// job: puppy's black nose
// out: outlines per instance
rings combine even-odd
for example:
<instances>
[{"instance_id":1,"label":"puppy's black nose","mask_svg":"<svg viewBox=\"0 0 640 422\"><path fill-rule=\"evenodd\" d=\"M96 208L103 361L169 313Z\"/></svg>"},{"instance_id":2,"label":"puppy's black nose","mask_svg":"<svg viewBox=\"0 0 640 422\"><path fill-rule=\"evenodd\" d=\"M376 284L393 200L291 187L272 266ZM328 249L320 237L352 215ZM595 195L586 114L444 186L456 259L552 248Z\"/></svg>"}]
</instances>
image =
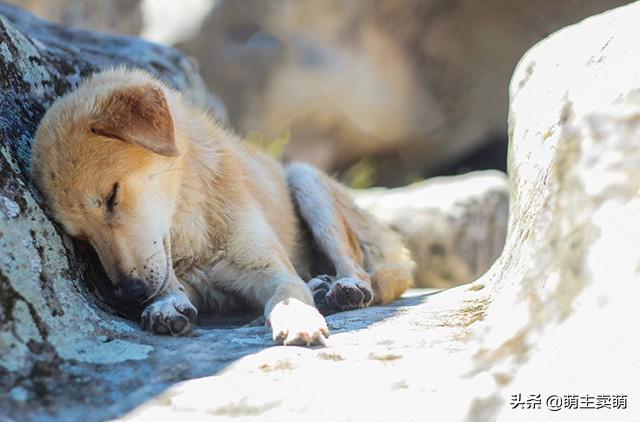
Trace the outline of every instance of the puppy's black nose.
<instances>
[{"instance_id":1,"label":"puppy's black nose","mask_svg":"<svg viewBox=\"0 0 640 422\"><path fill-rule=\"evenodd\" d=\"M119 280L114 292L117 297L125 302L134 303L140 303L149 297L149 293L145 283L142 279L129 277L121 277Z\"/></svg>"}]
</instances>

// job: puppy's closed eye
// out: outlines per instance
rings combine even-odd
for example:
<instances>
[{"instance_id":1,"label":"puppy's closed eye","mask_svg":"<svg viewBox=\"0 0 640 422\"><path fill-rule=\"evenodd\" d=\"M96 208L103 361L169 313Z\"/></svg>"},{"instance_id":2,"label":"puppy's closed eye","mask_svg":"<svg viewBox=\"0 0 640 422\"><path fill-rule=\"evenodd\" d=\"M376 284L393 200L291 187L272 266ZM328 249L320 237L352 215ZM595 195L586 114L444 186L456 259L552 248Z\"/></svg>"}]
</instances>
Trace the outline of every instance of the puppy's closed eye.
<instances>
[{"instance_id":1,"label":"puppy's closed eye","mask_svg":"<svg viewBox=\"0 0 640 422\"><path fill-rule=\"evenodd\" d=\"M108 211L112 213L114 210L115 206L119 205L118 204L119 183L115 183L111 191L106 200L106 206Z\"/></svg>"}]
</instances>

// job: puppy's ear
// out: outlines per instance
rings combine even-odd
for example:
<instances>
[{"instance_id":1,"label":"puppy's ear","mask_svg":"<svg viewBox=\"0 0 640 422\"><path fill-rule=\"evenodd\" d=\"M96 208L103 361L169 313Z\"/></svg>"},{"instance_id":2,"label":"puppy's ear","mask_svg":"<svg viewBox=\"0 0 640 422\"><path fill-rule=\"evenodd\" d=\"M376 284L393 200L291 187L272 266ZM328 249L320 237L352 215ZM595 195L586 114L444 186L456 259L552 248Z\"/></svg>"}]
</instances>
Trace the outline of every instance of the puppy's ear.
<instances>
[{"instance_id":1,"label":"puppy's ear","mask_svg":"<svg viewBox=\"0 0 640 422\"><path fill-rule=\"evenodd\" d=\"M99 135L115 138L134 144L166 156L175 156L179 154L175 144L174 128L173 119L165 95L161 89L152 85L142 85L123 88L113 91L106 96L99 105L99 112L91 127L91 131Z\"/></svg>"}]
</instances>

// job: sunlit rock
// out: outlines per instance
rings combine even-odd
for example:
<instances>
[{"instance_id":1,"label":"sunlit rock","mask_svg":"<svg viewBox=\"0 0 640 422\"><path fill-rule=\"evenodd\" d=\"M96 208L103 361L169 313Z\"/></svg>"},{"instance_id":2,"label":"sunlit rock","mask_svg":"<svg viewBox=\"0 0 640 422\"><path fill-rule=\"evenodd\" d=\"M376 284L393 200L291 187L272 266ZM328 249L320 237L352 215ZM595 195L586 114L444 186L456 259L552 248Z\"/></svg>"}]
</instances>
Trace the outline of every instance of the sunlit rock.
<instances>
[{"instance_id":1,"label":"sunlit rock","mask_svg":"<svg viewBox=\"0 0 640 422\"><path fill-rule=\"evenodd\" d=\"M415 274L416 286L446 288L466 283L476 279L485 272L502 252L507 228L509 190L506 175L496 171L485 171L456 176L434 178L401 188L391 189L378 188L355 192L356 202L397 231L403 236L417 264Z\"/></svg>"}]
</instances>

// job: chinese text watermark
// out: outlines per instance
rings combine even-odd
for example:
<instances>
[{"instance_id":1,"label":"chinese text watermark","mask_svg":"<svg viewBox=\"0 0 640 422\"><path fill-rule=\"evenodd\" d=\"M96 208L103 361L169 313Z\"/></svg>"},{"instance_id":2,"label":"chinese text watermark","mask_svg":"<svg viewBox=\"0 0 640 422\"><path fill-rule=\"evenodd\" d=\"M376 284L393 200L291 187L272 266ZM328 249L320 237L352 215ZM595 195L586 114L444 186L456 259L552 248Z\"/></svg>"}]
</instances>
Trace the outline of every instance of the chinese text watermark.
<instances>
[{"instance_id":1,"label":"chinese text watermark","mask_svg":"<svg viewBox=\"0 0 640 422\"><path fill-rule=\"evenodd\" d=\"M546 396L539 394L530 394L526 395L520 394L513 394L510 401L511 409L546 409L552 411L586 409L598 410L599 409L627 409L627 394L604 394L592 395L588 394L584 395L572 394L557 395L553 394Z\"/></svg>"}]
</instances>

